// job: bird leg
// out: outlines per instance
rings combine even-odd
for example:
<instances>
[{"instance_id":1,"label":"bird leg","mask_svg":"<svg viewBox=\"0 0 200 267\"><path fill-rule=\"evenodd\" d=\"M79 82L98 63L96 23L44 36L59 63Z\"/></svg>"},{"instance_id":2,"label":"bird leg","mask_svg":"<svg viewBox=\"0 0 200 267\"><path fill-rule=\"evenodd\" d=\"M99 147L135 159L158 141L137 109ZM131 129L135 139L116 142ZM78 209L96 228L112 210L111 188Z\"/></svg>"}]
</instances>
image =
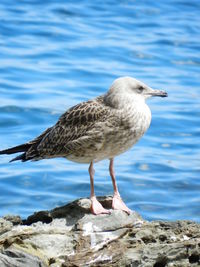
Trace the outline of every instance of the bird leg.
<instances>
[{"instance_id":1,"label":"bird leg","mask_svg":"<svg viewBox=\"0 0 200 267\"><path fill-rule=\"evenodd\" d=\"M106 214L111 213L108 210L104 209L100 202L97 200L94 192L94 177L95 171L93 167L93 163L92 161L89 167L90 182L91 188L91 192L90 196L91 202L91 210L92 214L96 215L101 214Z\"/></svg>"},{"instance_id":2,"label":"bird leg","mask_svg":"<svg viewBox=\"0 0 200 267\"><path fill-rule=\"evenodd\" d=\"M112 159L114 158L110 159L110 163L109 167L110 175L111 176L114 190L114 193L112 203L112 208L118 210L122 210L128 213L129 215L131 212L131 211L125 204L121 198L119 193L116 181L114 170L114 159Z\"/></svg>"}]
</instances>

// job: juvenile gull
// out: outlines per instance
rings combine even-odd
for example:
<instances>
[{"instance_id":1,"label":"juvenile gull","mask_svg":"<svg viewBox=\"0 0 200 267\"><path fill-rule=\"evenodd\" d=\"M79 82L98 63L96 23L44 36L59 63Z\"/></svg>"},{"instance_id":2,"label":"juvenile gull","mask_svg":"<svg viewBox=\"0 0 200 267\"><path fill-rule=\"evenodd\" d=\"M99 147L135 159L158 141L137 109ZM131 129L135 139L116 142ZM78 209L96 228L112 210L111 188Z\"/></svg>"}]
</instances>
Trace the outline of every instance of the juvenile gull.
<instances>
[{"instance_id":1,"label":"juvenile gull","mask_svg":"<svg viewBox=\"0 0 200 267\"><path fill-rule=\"evenodd\" d=\"M117 185L114 172L114 157L124 152L132 147L143 135L149 127L151 120L151 112L145 101L148 97L155 96L166 97L168 93L158 90L154 90L143 83L131 77L121 77L114 81L107 93L96 98L76 105L65 112L59 119L55 125L47 129L40 135L34 139L21 145L0 151L0 154L11 154L19 152L24 152L10 161L22 160L20 161L37 160L59 157L63 157L79 163L90 163L89 170L91 189L90 200L91 198L91 210L93 214L109 213L99 202L96 198L94 191L94 170L93 163L105 159L110 159L109 170L113 185L114 193L112 203L112 208L122 210L129 214L130 210L125 204L120 196Z\"/></svg>"}]
</instances>

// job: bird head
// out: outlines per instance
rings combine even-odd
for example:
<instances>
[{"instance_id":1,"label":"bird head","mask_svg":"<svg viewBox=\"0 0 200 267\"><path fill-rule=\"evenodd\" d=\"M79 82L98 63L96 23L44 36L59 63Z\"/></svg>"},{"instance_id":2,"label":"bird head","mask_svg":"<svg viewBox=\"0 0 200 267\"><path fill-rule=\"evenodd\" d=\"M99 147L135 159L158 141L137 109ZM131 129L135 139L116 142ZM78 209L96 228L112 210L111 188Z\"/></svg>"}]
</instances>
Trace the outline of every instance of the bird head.
<instances>
[{"instance_id":1,"label":"bird head","mask_svg":"<svg viewBox=\"0 0 200 267\"><path fill-rule=\"evenodd\" d=\"M116 79L111 86L106 95L106 99L114 106L118 106L127 104L134 101L139 101L139 102L143 101L143 102L147 99L154 96L167 97L167 93L165 91L153 89L142 82L135 79L136 78L128 77L121 77L117 79Z\"/></svg>"}]
</instances>

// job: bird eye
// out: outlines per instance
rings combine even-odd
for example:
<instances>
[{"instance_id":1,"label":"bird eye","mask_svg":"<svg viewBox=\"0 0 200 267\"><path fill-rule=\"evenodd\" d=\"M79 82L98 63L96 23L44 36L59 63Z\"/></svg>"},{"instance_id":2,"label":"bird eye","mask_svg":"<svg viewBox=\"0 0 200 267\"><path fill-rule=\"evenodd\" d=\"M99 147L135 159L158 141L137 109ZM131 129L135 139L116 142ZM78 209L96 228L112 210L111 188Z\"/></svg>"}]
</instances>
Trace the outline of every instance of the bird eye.
<instances>
[{"instance_id":1,"label":"bird eye","mask_svg":"<svg viewBox=\"0 0 200 267\"><path fill-rule=\"evenodd\" d=\"M142 93L144 89L144 88L145 87L141 86L139 87L138 88L138 93Z\"/></svg>"}]
</instances>

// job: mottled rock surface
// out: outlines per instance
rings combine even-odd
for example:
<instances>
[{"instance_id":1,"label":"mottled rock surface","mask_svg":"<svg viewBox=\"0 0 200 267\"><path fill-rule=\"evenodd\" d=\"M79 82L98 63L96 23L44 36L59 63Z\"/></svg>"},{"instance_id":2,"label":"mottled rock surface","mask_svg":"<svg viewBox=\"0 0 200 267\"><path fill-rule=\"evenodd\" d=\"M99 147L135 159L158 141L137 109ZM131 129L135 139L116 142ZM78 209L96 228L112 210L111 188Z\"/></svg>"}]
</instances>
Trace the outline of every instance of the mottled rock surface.
<instances>
[{"instance_id":1,"label":"mottled rock surface","mask_svg":"<svg viewBox=\"0 0 200 267\"><path fill-rule=\"evenodd\" d=\"M144 221L135 211L128 215L124 212L111 210L111 214L96 216L90 214L90 199L80 199L61 207L48 211L41 211L30 216L25 220L22 221L19 216L7 216L0 219L0 267L42 267L95 266L160 267L173 267L200 266L200 225L190 221L182 221L170 222L156 221L150 222ZM111 197L103 197L99 199L105 208L111 208Z\"/></svg>"}]
</instances>

